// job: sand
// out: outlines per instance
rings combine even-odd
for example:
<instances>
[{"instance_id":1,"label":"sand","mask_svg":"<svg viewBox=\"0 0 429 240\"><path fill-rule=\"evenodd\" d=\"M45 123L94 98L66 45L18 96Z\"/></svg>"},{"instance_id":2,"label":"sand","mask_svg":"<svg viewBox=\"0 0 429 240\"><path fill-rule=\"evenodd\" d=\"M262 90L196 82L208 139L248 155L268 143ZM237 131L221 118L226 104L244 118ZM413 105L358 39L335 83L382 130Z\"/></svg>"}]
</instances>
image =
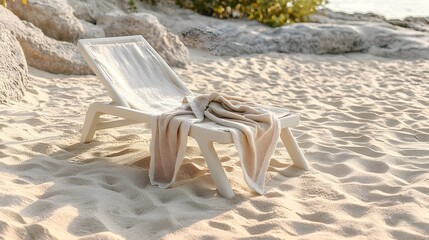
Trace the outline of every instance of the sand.
<instances>
[{"instance_id":1,"label":"sand","mask_svg":"<svg viewBox=\"0 0 429 240\"><path fill-rule=\"evenodd\" d=\"M237 153L233 145L215 145L236 195L235 199L226 199L219 196L196 143L191 140L176 187L164 190L150 185L148 175L150 130L141 125L99 131L91 144L79 144L80 132L88 105L95 101L109 101L106 92L94 76L78 76L56 75L30 68L29 89L23 101L0 106L0 239L270 239L429 239L429 61L384 59L365 54L327 55L322 56L271 54L229 58L214 57L204 52L192 51L192 64L186 69L175 69L191 90L200 93L220 92L250 98L260 102L289 108L301 116L301 124L292 131L310 164L311 170L306 172L293 167L287 152L279 142L270 165L267 182L268 192L262 196L251 191L244 181Z\"/></svg>"}]
</instances>

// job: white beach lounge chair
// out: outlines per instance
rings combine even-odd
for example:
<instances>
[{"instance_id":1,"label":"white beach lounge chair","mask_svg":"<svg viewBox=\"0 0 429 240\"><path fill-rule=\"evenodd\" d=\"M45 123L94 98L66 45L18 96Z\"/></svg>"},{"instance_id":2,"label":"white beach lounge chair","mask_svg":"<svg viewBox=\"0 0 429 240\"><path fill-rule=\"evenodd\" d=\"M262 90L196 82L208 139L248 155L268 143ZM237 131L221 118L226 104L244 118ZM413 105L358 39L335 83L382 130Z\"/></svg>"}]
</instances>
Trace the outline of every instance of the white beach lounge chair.
<instances>
[{"instance_id":1,"label":"white beach lounge chair","mask_svg":"<svg viewBox=\"0 0 429 240\"><path fill-rule=\"evenodd\" d=\"M79 41L78 46L80 52L103 84L113 102L109 103L97 102L90 104L82 130L81 142L87 143L92 140L97 130L106 129L140 123L151 124L151 117L180 106L182 98L192 93L158 54L146 41L142 36L111 37L110 38L84 39ZM213 142L226 144L233 143L231 133L224 127L208 121L192 125L189 135L197 141L220 195L229 198L234 197L234 193L230 185L224 170L213 146ZM295 140L289 128L297 126L299 122L299 115L289 113L280 118L281 128L282 128L280 136L295 166L307 171L308 165ZM107 120L100 117L105 114L116 116L119 120ZM150 98L159 98L157 102L145 102L146 94L151 94ZM175 96L170 96L170 92L176 92Z\"/></svg>"}]
</instances>

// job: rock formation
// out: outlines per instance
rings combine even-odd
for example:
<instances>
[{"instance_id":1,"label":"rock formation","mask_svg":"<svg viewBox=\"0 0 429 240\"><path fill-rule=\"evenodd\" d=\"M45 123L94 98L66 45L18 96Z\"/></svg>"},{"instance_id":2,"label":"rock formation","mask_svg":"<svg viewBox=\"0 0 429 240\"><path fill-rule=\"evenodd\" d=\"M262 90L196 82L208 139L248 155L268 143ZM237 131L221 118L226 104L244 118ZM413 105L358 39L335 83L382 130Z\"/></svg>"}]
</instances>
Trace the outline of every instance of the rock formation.
<instances>
[{"instance_id":1,"label":"rock formation","mask_svg":"<svg viewBox=\"0 0 429 240\"><path fill-rule=\"evenodd\" d=\"M354 14L338 13L327 10L311 17L312 23L302 23L273 28L268 27L254 21L238 20L223 20L205 17L188 11L172 7L162 12L154 13L163 24L180 35L186 46L208 50L217 55L236 56L247 54L274 52L324 54L333 54L353 52L365 52L378 56L397 58L424 58L429 59L429 34L426 30L428 19L424 18L409 18L401 22L410 29L408 29L393 25L383 17L373 14Z\"/></svg>"},{"instance_id":2,"label":"rock formation","mask_svg":"<svg viewBox=\"0 0 429 240\"><path fill-rule=\"evenodd\" d=\"M178 36L168 30L160 24L156 18L150 14L144 13L126 14L123 10L119 9L123 4L123 2L108 0L38 0L25 5L18 3L9 4L10 10L20 18L29 22L40 28L45 35L60 41L64 41L75 43L80 39L85 38L94 38L107 36L111 37L115 36L132 35L142 34L147 40L171 66L182 67L186 66L189 62L188 50L180 40ZM32 64L29 59L30 66Z\"/></svg>"},{"instance_id":3,"label":"rock formation","mask_svg":"<svg viewBox=\"0 0 429 240\"><path fill-rule=\"evenodd\" d=\"M32 1L25 5L23 5L17 1L8 5L9 9L22 20L29 21L42 30L45 35L61 41L76 42L81 38L105 37L102 28L83 20L78 19L74 15L74 9L68 4L66 0L39 0L37 1Z\"/></svg>"},{"instance_id":4,"label":"rock formation","mask_svg":"<svg viewBox=\"0 0 429 240\"><path fill-rule=\"evenodd\" d=\"M94 0L67 0L68 4L74 9L73 13L76 18L87 21L88 22L96 25L96 21L100 14L100 12L97 7L97 2Z\"/></svg>"},{"instance_id":5,"label":"rock formation","mask_svg":"<svg viewBox=\"0 0 429 240\"><path fill-rule=\"evenodd\" d=\"M403 20L398 20L392 19L394 20L388 20L388 21L390 24L399 26L416 30L416 31L429 32L429 17L408 17Z\"/></svg>"},{"instance_id":6,"label":"rock formation","mask_svg":"<svg viewBox=\"0 0 429 240\"><path fill-rule=\"evenodd\" d=\"M97 23L103 26L106 36L142 35L151 45L164 59L169 65L177 67L184 67L189 63L188 50L184 44L181 41L178 36L171 32L158 22L157 18L150 14L146 13L139 13L125 14L118 11L114 11L99 18Z\"/></svg>"},{"instance_id":7,"label":"rock formation","mask_svg":"<svg viewBox=\"0 0 429 240\"><path fill-rule=\"evenodd\" d=\"M189 27L184 29L181 33L181 39L186 46L191 48L195 48L205 50L213 50L220 46L222 42L222 38L220 34L213 29L204 26L202 27Z\"/></svg>"},{"instance_id":8,"label":"rock formation","mask_svg":"<svg viewBox=\"0 0 429 240\"><path fill-rule=\"evenodd\" d=\"M10 8L22 21L6 9L0 7L0 24L11 31L19 41L26 56L29 65L49 72L71 74L86 74L92 72L78 52L75 45L80 38L87 38L108 36L143 35L147 40L171 66L184 67L189 63L188 47L208 50L217 55L236 56L248 54L272 52L295 53L330 54L353 52L365 52L378 56L408 58L429 58L429 18L408 18L404 20L387 20L383 17L373 14L348 14L325 10L311 17L312 23L289 25L277 28L270 28L254 21L236 20L222 20L203 16L188 10L181 9L175 5L163 4L161 8L139 8L139 13L127 14L123 6L126 0L39 0L30 2L24 6L18 2L9 4Z\"/></svg>"},{"instance_id":9,"label":"rock formation","mask_svg":"<svg viewBox=\"0 0 429 240\"><path fill-rule=\"evenodd\" d=\"M0 26L0 103L3 103L11 101L18 100L22 98L25 92L25 87L27 83L28 79L28 72L27 65L24 54L18 42L10 31L4 27Z\"/></svg>"},{"instance_id":10,"label":"rock formation","mask_svg":"<svg viewBox=\"0 0 429 240\"><path fill-rule=\"evenodd\" d=\"M73 74L90 74L92 72L78 52L76 46L71 43L59 41L45 36L42 31L29 22L22 21L6 8L0 6L0 26L10 30L19 42L23 50L29 65L42 70L54 73Z\"/></svg>"}]
</instances>

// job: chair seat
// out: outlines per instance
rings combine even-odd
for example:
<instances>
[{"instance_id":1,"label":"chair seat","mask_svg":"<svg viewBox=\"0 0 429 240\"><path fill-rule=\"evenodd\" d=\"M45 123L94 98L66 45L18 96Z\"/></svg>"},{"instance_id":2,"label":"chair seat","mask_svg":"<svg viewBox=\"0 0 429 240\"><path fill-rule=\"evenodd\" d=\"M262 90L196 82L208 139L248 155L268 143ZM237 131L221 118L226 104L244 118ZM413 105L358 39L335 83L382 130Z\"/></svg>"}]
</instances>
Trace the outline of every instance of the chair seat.
<instances>
[{"instance_id":1,"label":"chair seat","mask_svg":"<svg viewBox=\"0 0 429 240\"><path fill-rule=\"evenodd\" d=\"M214 142L225 143L223 144L229 143L233 143L232 134L231 136L230 132L232 128L220 125L211 121L207 119L202 122L198 123L192 125L190 130L189 135L194 138L204 136L209 140ZM276 116L282 116L279 117L280 123L281 128L292 127L296 127L299 123L299 117L298 115L283 111L283 113L277 112Z\"/></svg>"}]
</instances>

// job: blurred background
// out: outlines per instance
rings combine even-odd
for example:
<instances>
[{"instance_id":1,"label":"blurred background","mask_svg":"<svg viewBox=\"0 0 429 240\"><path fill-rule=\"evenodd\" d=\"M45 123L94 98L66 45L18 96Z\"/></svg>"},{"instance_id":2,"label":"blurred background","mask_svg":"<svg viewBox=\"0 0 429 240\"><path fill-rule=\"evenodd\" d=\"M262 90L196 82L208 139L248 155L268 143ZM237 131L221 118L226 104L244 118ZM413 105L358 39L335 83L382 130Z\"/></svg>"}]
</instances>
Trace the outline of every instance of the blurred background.
<instances>
[{"instance_id":1,"label":"blurred background","mask_svg":"<svg viewBox=\"0 0 429 240\"><path fill-rule=\"evenodd\" d=\"M349 13L359 12L360 13L366 13L371 12L377 14L382 15L388 19L402 19L409 16L420 17L429 17L429 0L329 0L327 7L334 11L339 11Z\"/></svg>"}]
</instances>

